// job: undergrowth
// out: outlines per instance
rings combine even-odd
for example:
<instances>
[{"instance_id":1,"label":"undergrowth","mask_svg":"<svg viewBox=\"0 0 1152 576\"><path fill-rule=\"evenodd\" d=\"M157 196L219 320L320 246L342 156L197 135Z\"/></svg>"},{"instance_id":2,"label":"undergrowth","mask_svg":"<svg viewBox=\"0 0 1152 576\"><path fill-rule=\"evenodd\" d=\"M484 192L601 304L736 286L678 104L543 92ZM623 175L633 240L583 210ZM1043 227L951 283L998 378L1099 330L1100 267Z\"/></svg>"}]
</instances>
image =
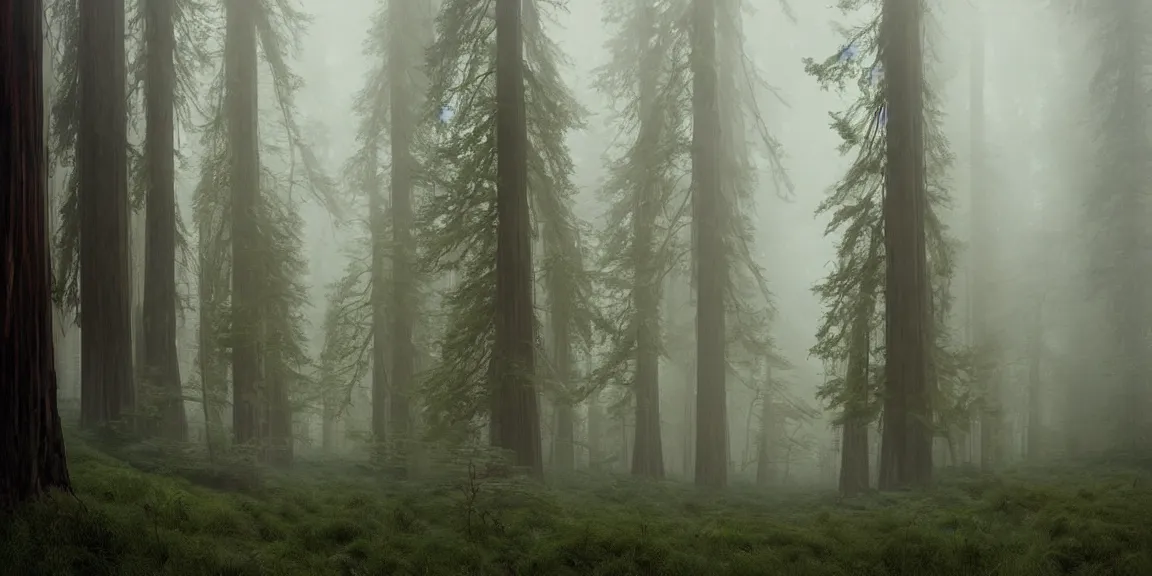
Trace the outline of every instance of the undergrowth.
<instances>
[{"instance_id":1,"label":"undergrowth","mask_svg":"<svg viewBox=\"0 0 1152 576\"><path fill-rule=\"evenodd\" d=\"M173 457L172 466L129 464L74 439L68 444L76 495L56 494L30 505L0 523L0 572L27 575L209 575L218 576L327 575L670 575L1033 576L1061 574L1131 576L1152 574L1152 472L1114 463L1022 470L998 476L948 475L929 493L878 494L849 500L818 494L770 494L740 487L712 496L675 483L654 484L601 476L575 476L546 488L489 474L475 464L455 475L406 481L385 478L364 465L301 462L288 474L265 471L247 481L225 482Z\"/></svg>"}]
</instances>

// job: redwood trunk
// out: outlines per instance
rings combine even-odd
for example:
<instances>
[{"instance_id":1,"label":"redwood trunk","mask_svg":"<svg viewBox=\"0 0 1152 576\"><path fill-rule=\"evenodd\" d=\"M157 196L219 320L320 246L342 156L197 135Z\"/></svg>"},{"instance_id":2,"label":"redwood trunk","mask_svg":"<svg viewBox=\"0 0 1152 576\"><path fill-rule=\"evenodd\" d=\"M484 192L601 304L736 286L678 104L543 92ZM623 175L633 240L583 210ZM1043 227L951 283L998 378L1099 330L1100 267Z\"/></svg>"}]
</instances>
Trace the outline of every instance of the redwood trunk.
<instances>
[{"instance_id":1,"label":"redwood trunk","mask_svg":"<svg viewBox=\"0 0 1152 576\"><path fill-rule=\"evenodd\" d=\"M926 195L921 0L885 0L882 15L881 42L886 73L887 137L887 181L883 208L885 228L886 270L886 383L879 488L886 489L930 483L932 475L932 434L928 378L930 312L925 231Z\"/></svg>"},{"instance_id":2,"label":"redwood trunk","mask_svg":"<svg viewBox=\"0 0 1152 576\"><path fill-rule=\"evenodd\" d=\"M413 387L415 351L413 340L414 277L412 264L413 184L414 165L411 148L415 117L410 76L418 68L419 56L410 44L411 32L408 28L419 24L415 16L420 7L415 0L390 0L389 7L391 29L389 54L392 165L391 178L392 251L392 295L393 299L391 349L391 366L392 372L389 413L395 448L400 448L411 432L409 392Z\"/></svg>"},{"instance_id":3,"label":"redwood trunk","mask_svg":"<svg viewBox=\"0 0 1152 576\"><path fill-rule=\"evenodd\" d=\"M231 195L232 291L231 339L233 395L233 433L235 444L261 443L263 437L266 407L263 396L262 297L264 277L258 216L260 209L260 190L257 93L257 51L256 22L257 0L228 0L226 6L225 67L225 105L231 154L229 171Z\"/></svg>"},{"instance_id":4,"label":"redwood trunk","mask_svg":"<svg viewBox=\"0 0 1152 576\"><path fill-rule=\"evenodd\" d=\"M118 420L134 406L131 286L127 168L125 29L124 0L85 0L79 3L79 124L77 170L79 175L80 245L81 368L82 392L81 424L85 426L97 426Z\"/></svg>"},{"instance_id":5,"label":"redwood trunk","mask_svg":"<svg viewBox=\"0 0 1152 576\"><path fill-rule=\"evenodd\" d=\"M633 211L634 275L633 297L636 331L635 416L636 427L632 463L632 475L659 479L665 475L661 432L659 382L660 326L660 275L656 269L656 257L654 253L654 231L658 210L659 194L652 179L644 179L637 187ZM640 130L639 153L647 157L644 165L650 166L656 161L651 158L659 146L661 118L656 116L658 54L650 45L655 33L654 10L648 0L641 0L643 15L640 46L645 64L640 79Z\"/></svg>"},{"instance_id":6,"label":"redwood trunk","mask_svg":"<svg viewBox=\"0 0 1152 576\"><path fill-rule=\"evenodd\" d=\"M728 448L726 392L725 290L728 276L725 248L723 244L724 206L719 169L720 127L717 75L716 9L715 0L693 0L693 35L692 58L693 88L693 145L692 160L693 182L693 210L696 234L697 336L697 375L695 481L698 486L721 488L727 486L729 461Z\"/></svg>"},{"instance_id":7,"label":"redwood trunk","mask_svg":"<svg viewBox=\"0 0 1152 576\"><path fill-rule=\"evenodd\" d=\"M497 411L496 446L512 451L517 465L527 468L534 476L543 477L538 400L533 380L535 376L532 265L526 171L527 133L526 127L521 16L522 0L496 0L497 197L496 330L494 357L497 399L493 406Z\"/></svg>"},{"instance_id":8,"label":"redwood trunk","mask_svg":"<svg viewBox=\"0 0 1152 576\"><path fill-rule=\"evenodd\" d=\"M144 4L147 53L145 95L146 131L145 148L148 183L146 205L145 264L143 304L143 340L144 358L142 374L157 396L158 433L181 442L188 437L176 343L177 318L176 271L176 226L174 119L175 61L174 0L149 0Z\"/></svg>"},{"instance_id":9,"label":"redwood trunk","mask_svg":"<svg viewBox=\"0 0 1152 576\"><path fill-rule=\"evenodd\" d=\"M0 0L0 57L3 70L0 82L0 162L6 183L5 201L0 211L3 223L0 250L5 269L0 278L2 330L0 341L0 435L0 512L6 512L52 488L70 489L56 396L56 380L52 342L51 276L49 258L43 85L42 66L42 0Z\"/></svg>"}]
</instances>

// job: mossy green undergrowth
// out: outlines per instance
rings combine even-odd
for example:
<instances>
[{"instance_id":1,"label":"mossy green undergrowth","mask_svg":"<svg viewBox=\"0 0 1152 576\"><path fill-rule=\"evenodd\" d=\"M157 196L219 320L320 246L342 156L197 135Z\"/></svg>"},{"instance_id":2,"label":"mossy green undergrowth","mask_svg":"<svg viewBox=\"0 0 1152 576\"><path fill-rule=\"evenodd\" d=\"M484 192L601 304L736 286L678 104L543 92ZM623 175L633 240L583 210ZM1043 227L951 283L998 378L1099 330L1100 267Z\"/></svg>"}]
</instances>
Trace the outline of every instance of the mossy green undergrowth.
<instances>
[{"instance_id":1,"label":"mossy green undergrowth","mask_svg":"<svg viewBox=\"0 0 1152 576\"><path fill-rule=\"evenodd\" d=\"M741 487L710 496L676 483L655 484L592 476L570 478L546 488L511 480L486 480L470 474L416 481L394 481L352 465L302 464L289 475L270 475L245 493L215 491L178 476L147 473L78 442L71 442L69 452L76 495L57 494L23 509L0 526L0 572L27 575L446 575L798 575L1021 576L1059 574L1131 576L1152 574L1152 473L1135 467L1062 467L989 476L945 476L931 493L881 494L846 500L819 494L773 494Z\"/></svg>"}]
</instances>

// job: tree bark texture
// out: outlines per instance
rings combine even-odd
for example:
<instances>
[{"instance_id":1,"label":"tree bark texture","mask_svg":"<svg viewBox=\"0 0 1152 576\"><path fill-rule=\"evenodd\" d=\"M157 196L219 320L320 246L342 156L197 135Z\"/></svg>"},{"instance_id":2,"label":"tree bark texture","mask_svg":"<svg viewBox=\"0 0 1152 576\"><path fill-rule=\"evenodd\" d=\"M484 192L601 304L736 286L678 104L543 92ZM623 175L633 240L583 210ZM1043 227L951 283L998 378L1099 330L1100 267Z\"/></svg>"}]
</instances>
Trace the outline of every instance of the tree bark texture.
<instances>
[{"instance_id":1,"label":"tree bark texture","mask_svg":"<svg viewBox=\"0 0 1152 576\"><path fill-rule=\"evenodd\" d=\"M660 324L660 278L654 249L656 220L660 195L652 179L647 178L638 183L633 210L634 282L632 297L635 309L636 349L636 368L634 384L636 429L632 463L632 475L657 479L663 478L665 473L660 418L659 363L661 333ZM658 152L661 122L656 104L660 55L652 47L651 40L656 35L654 8L648 0L641 0L642 29L639 33L640 52L645 63L639 80L640 122L638 150L645 157L644 166L650 166L656 161L652 156Z\"/></svg>"},{"instance_id":2,"label":"tree bark texture","mask_svg":"<svg viewBox=\"0 0 1152 576\"><path fill-rule=\"evenodd\" d=\"M372 286L370 295L372 344L371 357L372 387L371 429L373 440L382 447L388 438L388 412L387 408L389 380L388 359L388 284L387 264L389 240L386 236L386 218L379 178L377 174L377 166L373 163L366 175L367 193L369 197L369 208L371 247L371 270ZM372 143L369 157L376 158L376 144Z\"/></svg>"},{"instance_id":3,"label":"tree bark texture","mask_svg":"<svg viewBox=\"0 0 1152 576\"><path fill-rule=\"evenodd\" d=\"M147 0L144 5L145 17L146 68L145 97L146 132L145 145L148 185L146 201L145 264L143 304L143 338L144 358L142 375L157 396L158 432L169 439L184 441L187 437L187 425L176 343L177 320L176 263L175 132L175 41L174 18L175 0Z\"/></svg>"},{"instance_id":4,"label":"tree bark texture","mask_svg":"<svg viewBox=\"0 0 1152 576\"><path fill-rule=\"evenodd\" d=\"M930 483L932 475L932 432L928 363L931 314L930 309L925 230L925 215L927 208L923 99L922 0L885 0L882 14L881 41L882 58L886 72L887 140L887 176L883 212L885 226L886 272L886 383L879 488L886 489Z\"/></svg>"},{"instance_id":5,"label":"tree bark texture","mask_svg":"<svg viewBox=\"0 0 1152 576\"><path fill-rule=\"evenodd\" d=\"M692 72L693 76L693 131L692 154L693 188L693 219L696 223L697 347L696 440L695 481L700 487L721 488L727 486L729 460L727 435L725 295L728 273L724 243L725 208L719 171L720 127L717 74L716 0L693 0Z\"/></svg>"},{"instance_id":6,"label":"tree bark texture","mask_svg":"<svg viewBox=\"0 0 1152 576\"><path fill-rule=\"evenodd\" d=\"M413 387L415 352L413 341L414 309L415 305L412 234L413 218L413 185L414 163L412 155L416 95L411 93L412 72L419 69L420 47L411 45L412 28L421 25L417 16L422 7L413 0L390 0L389 7L391 31L389 54L392 166L391 170L392 260L392 289L391 380L389 413L394 446L399 449L410 436L411 426L409 394Z\"/></svg>"},{"instance_id":7,"label":"tree bark texture","mask_svg":"<svg viewBox=\"0 0 1152 576\"><path fill-rule=\"evenodd\" d=\"M266 406L264 395L263 338L263 296L266 272L262 263L259 217L261 206L259 162L256 22L257 0L226 0L225 72L225 103L230 151L229 182L231 194L232 297L231 339L233 398L233 434L236 445L261 444L265 436Z\"/></svg>"},{"instance_id":8,"label":"tree bark texture","mask_svg":"<svg viewBox=\"0 0 1152 576\"><path fill-rule=\"evenodd\" d=\"M522 0L496 0L497 194L497 240L495 378L499 398L494 407L499 411L496 445L513 452L516 464L526 468L537 477L543 476L538 399L535 391L534 324L531 243L526 171L527 147L521 18Z\"/></svg>"},{"instance_id":9,"label":"tree bark texture","mask_svg":"<svg viewBox=\"0 0 1152 576\"><path fill-rule=\"evenodd\" d=\"M0 237L0 255L5 269L0 278L0 316L0 487L0 513L7 512L51 489L69 489L70 484L56 397L56 378L52 342L51 268L49 258L49 244L42 62L42 0L0 0L0 124L0 166L6 186L0 214L4 228Z\"/></svg>"},{"instance_id":10,"label":"tree bark texture","mask_svg":"<svg viewBox=\"0 0 1152 576\"><path fill-rule=\"evenodd\" d=\"M79 71L79 124L77 170L79 175L80 241L81 377L82 383L81 423L85 426L96 426L119 420L134 404L129 216L127 169L127 128L124 0L86 0L79 3L80 28Z\"/></svg>"}]
</instances>

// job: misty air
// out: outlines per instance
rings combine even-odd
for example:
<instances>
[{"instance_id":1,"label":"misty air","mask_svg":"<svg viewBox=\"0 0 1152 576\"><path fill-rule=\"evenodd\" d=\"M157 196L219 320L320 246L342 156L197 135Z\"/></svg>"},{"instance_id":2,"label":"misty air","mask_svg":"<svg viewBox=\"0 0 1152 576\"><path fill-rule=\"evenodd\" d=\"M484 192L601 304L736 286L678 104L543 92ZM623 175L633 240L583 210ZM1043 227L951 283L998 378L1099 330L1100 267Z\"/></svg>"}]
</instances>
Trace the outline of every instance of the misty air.
<instances>
[{"instance_id":1,"label":"misty air","mask_svg":"<svg viewBox=\"0 0 1152 576\"><path fill-rule=\"evenodd\" d=\"M24 576L701 575L951 576L1152 575L1152 3L1140 0L178 0L0 0L0 169L7 189L0 215L0 573Z\"/></svg>"}]
</instances>

